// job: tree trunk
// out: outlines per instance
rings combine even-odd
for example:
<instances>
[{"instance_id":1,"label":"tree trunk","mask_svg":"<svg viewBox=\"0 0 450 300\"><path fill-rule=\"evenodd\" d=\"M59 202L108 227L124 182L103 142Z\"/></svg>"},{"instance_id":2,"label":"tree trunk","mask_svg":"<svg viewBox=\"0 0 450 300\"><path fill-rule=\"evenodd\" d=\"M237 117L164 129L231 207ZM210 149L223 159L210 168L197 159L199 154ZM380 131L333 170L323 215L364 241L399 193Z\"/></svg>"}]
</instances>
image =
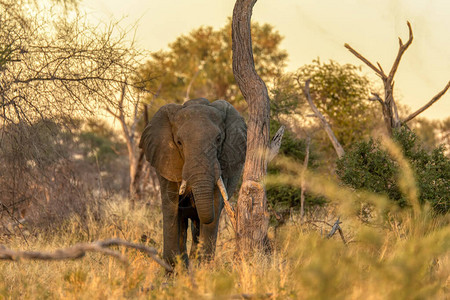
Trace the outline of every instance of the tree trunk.
<instances>
[{"instance_id":1,"label":"tree trunk","mask_svg":"<svg viewBox=\"0 0 450 300\"><path fill-rule=\"evenodd\" d=\"M132 200L133 206L135 201L141 197L141 190L140 185L143 175L145 159L145 152L142 148L139 154L139 158L134 163L136 167L133 171L131 165L131 159L130 162L130 195ZM149 122L148 113L148 105L144 103L144 109L143 113L144 121L144 127L146 127Z\"/></svg>"},{"instance_id":2,"label":"tree trunk","mask_svg":"<svg viewBox=\"0 0 450 300\"><path fill-rule=\"evenodd\" d=\"M268 214L266 193L263 183L267 170L267 151L269 144L270 104L266 85L256 72L253 57L250 25L251 21L252 9L257 0L237 0L233 11L232 30L233 72L237 83L248 105L249 115L247 134L247 152L243 175L243 183L240 189L236 212L237 222L237 253L243 254L256 250L267 249Z\"/></svg>"}]
</instances>

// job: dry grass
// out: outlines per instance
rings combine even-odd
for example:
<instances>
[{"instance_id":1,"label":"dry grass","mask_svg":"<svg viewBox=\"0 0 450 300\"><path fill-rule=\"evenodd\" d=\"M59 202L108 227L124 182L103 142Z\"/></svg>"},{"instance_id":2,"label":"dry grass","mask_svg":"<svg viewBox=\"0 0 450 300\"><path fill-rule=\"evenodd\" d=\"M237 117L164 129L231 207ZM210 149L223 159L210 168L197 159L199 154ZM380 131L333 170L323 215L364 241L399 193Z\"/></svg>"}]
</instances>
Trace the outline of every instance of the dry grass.
<instances>
[{"instance_id":1,"label":"dry grass","mask_svg":"<svg viewBox=\"0 0 450 300\"><path fill-rule=\"evenodd\" d=\"M129 249L120 249L132 263L127 267L113 258L93 253L80 260L57 262L24 261L16 262L0 262L0 299L190 299L218 299L241 298L244 294L262 298L270 294L273 299L449 299L450 292L450 215L435 215L426 207L417 207L413 201L411 209L399 210L383 197L365 192L356 192L342 187L326 179L308 174L308 189L329 197L342 221L342 228L348 242L345 246L338 234L330 239L325 238L329 227L320 222L315 224L290 221L277 230L277 235L271 230L274 252L269 256L256 254L245 261L235 261L233 253L233 235L229 225L223 222L219 237L216 259L211 264L198 265L194 260L190 273L178 266L176 276L167 276L161 267L143 254ZM33 232L28 235L28 246L20 235L0 242L12 249L54 249L81 242L117 237L133 242L144 242L153 247L162 249L162 226L160 209L153 207L142 206L132 209L129 200L117 198L102 202L102 213L89 213L86 219L69 218L62 226L45 233ZM295 184L300 181L292 171L290 176L268 179L271 185L281 181ZM361 221L361 203L370 203L370 216ZM295 166L288 162L287 167L294 170Z\"/></svg>"},{"instance_id":2,"label":"dry grass","mask_svg":"<svg viewBox=\"0 0 450 300\"><path fill-rule=\"evenodd\" d=\"M132 263L128 268L115 259L93 253L80 260L57 262L24 261L16 262L0 262L0 298L11 299L59 299L63 298L94 299L150 298L155 299L178 298L229 298L234 295L246 294L261 295L269 293L276 299L296 298L314 299L443 299L450 294L450 230L447 217L443 216L431 218L425 212L414 221L411 214L405 213L395 225L383 227L362 224L357 219L343 221L342 228L351 242L345 246L337 235L331 239L325 239L319 230L313 230L305 225L290 223L280 229L274 242L274 253L269 257L257 255L243 262L233 260L233 246L230 233L226 228L222 228L217 251L217 258L212 264L198 266L194 263L191 272L187 272L180 267L176 276L168 277L160 266L138 251L122 249ZM51 234L28 236L28 247L20 236L3 242L13 249L53 249L84 241L117 237L140 243L142 235L148 236L147 244L161 248L161 215L158 210L142 206L132 210L128 201L118 200L108 203L102 220L91 218L82 225L78 219L69 220L60 228L55 228Z\"/></svg>"}]
</instances>

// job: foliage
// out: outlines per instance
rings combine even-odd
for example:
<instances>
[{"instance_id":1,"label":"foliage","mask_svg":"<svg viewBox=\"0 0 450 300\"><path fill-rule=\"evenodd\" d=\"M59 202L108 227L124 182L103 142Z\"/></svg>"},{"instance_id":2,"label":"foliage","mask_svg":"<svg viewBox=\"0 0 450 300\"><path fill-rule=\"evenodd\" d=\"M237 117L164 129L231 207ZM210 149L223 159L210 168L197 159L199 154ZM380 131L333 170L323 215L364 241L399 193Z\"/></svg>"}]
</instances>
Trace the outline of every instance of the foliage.
<instances>
[{"instance_id":1,"label":"foliage","mask_svg":"<svg viewBox=\"0 0 450 300\"><path fill-rule=\"evenodd\" d=\"M301 114L305 109L305 102L301 90L296 82L294 74L290 73L280 73L278 76L274 77L271 85L270 94L271 101L270 102L271 118L276 120L279 122L281 117L287 115Z\"/></svg>"},{"instance_id":2,"label":"foliage","mask_svg":"<svg viewBox=\"0 0 450 300\"><path fill-rule=\"evenodd\" d=\"M219 99L225 99L233 104L238 110L242 110L243 99L235 82L232 70L231 31L231 18L225 26L217 30L210 27L201 27L192 31L187 35L182 35L169 45L169 50L153 53L150 59L140 70L141 76L147 80L146 88L157 95L148 101L152 104L153 112L166 103L181 103L187 99L202 97L212 100ZM276 76L285 65L287 57L287 53L279 48L283 37L270 25L253 23L252 27L253 49L257 73L266 81Z\"/></svg>"},{"instance_id":3,"label":"foliage","mask_svg":"<svg viewBox=\"0 0 450 300\"><path fill-rule=\"evenodd\" d=\"M124 149L123 143L118 140L116 134L105 121L90 119L86 123L85 129L80 133L79 137L83 152L83 156L97 163L101 166L106 166L113 160L119 156L119 155Z\"/></svg>"},{"instance_id":4,"label":"foliage","mask_svg":"<svg viewBox=\"0 0 450 300\"><path fill-rule=\"evenodd\" d=\"M318 59L313 61L312 64L306 65L299 68L296 75L303 87L306 80L311 78L310 90L311 96L315 104L331 125L334 132L337 138L344 148L349 146L356 141L363 138L369 134L374 126L375 110L374 103L368 102L370 84L369 80L364 76L360 74L359 68L350 64L341 65L331 59L329 63L323 63Z\"/></svg>"},{"instance_id":5,"label":"foliage","mask_svg":"<svg viewBox=\"0 0 450 300\"><path fill-rule=\"evenodd\" d=\"M401 191L398 183L399 169L398 165L381 146L379 140L371 139L367 141L362 141L355 144L351 151L347 152L344 157L337 162L337 173L342 181L346 184L356 189L364 189L378 193L386 194L389 198L396 202L401 206L405 206L408 203ZM438 212L444 213L449 211L450 205L450 160L445 154L445 149L443 146L436 148L429 152L424 149L414 132L402 127L394 132L393 137L403 151L404 156L408 159L416 176L417 186L420 192L419 198L422 203L428 203Z\"/></svg>"}]
</instances>

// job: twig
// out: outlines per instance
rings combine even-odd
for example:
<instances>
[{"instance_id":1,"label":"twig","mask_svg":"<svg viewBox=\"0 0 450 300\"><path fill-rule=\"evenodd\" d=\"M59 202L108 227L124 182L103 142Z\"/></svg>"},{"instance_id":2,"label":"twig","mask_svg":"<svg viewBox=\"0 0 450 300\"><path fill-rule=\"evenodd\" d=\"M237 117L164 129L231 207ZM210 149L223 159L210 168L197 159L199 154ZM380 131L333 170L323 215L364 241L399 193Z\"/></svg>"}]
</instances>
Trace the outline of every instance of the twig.
<instances>
[{"instance_id":1,"label":"twig","mask_svg":"<svg viewBox=\"0 0 450 300\"><path fill-rule=\"evenodd\" d=\"M115 239L111 239L89 243L80 243L68 248L62 249L58 249L53 252L22 251L16 251L8 249L2 245L0 245L0 260L10 260L15 261L22 258L24 259L53 260L78 259L84 257L87 252L99 252L113 257L119 259L123 264L128 264L128 259L123 255L117 251L112 250L107 248L113 246L123 246L136 249L147 254L167 271L173 271L173 268L164 261L158 257L156 249L145 245L132 243L121 239L113 238Z\"/></svg>"}]
</instances>

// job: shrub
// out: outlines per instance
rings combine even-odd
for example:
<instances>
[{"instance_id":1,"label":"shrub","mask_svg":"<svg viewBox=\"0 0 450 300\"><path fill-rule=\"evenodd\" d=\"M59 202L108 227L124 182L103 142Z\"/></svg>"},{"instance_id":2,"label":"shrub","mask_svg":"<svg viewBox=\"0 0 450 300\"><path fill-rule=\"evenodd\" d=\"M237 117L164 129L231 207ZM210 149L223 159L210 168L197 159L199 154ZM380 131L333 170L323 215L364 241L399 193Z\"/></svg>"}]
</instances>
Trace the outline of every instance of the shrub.
<instances>
[{"instance_id":1,"label":"shrub","mask_svg":"<svg viewBox=\"0 0 450 300\"><path fill-rule=\"evenodd\" d=\"M337 174L344 183L356 189L364 189L375 192L385 194L392 200L397 202L400 207L407 205L407 200L400 190L397 181L399 170L398 164L381 148L380 141L372 138L370 140L358 142L337 162ZM444 213L449 211L450 205L450 159L445 154L445 147L441 146L432 150L431 152L427 152L421 144L415 133L404 127L394 131L393 140L400 146L403 151L403 155L408 159L415 174L416 183L420 192L419 198L422 204L429 203L436 212Z\"/></svg>"}]
</instances>

